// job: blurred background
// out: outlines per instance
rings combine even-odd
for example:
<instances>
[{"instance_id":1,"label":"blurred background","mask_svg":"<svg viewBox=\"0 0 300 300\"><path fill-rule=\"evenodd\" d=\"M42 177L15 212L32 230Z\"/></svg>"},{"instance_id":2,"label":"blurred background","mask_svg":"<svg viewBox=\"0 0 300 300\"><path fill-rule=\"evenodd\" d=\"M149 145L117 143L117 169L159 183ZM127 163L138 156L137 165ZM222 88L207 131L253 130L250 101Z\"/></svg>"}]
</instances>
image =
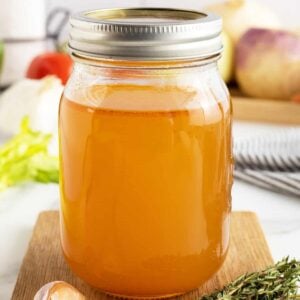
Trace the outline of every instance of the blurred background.
<instances>
[{"instance_id":1,"label":"blurred background","mask_svg":"<svg viewBox=\"0 0 300 300\"><path fill-rule=\"evenodd\" d=\"M188 0L184 1L176 0L167 0L163 1L157 0L124 1L118 0L104 0L100 1L94 0L87 0L83 1L79 0L66 0L62 2L58 0L47 0L47 9L51 10L55 7L60 6L68 7L73 11L84 9L96 8L100 5L104 7L127 6L140 6L140 5L144 6L177 7L199 9L211 4L216 3L225 2L220 0ZM270 6L279 15L286 27L300 27L299 20L299 14L300 2L297 0L261 0L257 1Z\"/></svg>"},{"instance_id":2,"label":"blurred background","mask_svg":"<svg viewBox=\"0 0 300 300\"><path fill-rule=\"evenodd\" d=\"M300 4L297 0L276 1L268 0L231 0L227 1L217 0L207 0L197 1L193 0L181 1L177 0L161 1L131 0L133 1L107 0L102 1L90 0L85 1L75 0L67 0L62 2L57 0L31 0L25 1L15 0L7 2L3 0L3 6L0 12L0 87L5 87L24 76L32 59L38 54L53 49L61 50L67 38L68 28L66 24L70 13L82 10L104 7L151 6L165 6L182 8L210 10L224 17L224 28L226 36L229 35L233 44L230 48L236 47L237 41L247 29L258 27L267 28L286 29L298 33L300 32L300 27L298 15ZM232 68L225 79L229 82L235 70ZM227 64L232 65L232 61ZM228 59L234 60L234 57Z\"/></svg>"},{"instance_id":3,"label":"blurred background","mask_svg":"<svg viewBox=\"0 0 300 300\"><path fill-rule=\"evenodd\" d=\"M159 6L213 11L223 17L224 29L223 35L224 51L218 67L231 92L233 105L233 123L235 167L235 180L232 193L234 210L251 210L258 214L275 260L287 255L299 258L300 248L300 35L300 0L151 0L130 1L102 0L1 0L0 19L0 236L8 237L0 240L0 299L9 299L38 213L48 209L58 209L59 197L58 180L59 176L57 134L57 119L60 96L72 69L72 61L67 52L68 27L67 23L70 13L82 10L110 7Z\"/></svg>"}]
</instances>

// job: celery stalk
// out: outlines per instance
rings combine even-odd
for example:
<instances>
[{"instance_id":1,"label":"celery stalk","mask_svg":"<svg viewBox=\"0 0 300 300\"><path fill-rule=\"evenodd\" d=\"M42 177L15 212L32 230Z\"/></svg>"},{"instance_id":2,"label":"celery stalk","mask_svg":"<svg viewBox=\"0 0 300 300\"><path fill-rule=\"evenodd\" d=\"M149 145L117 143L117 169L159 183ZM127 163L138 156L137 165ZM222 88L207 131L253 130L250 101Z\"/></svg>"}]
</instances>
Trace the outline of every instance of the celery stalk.
<instances>
[{"instance_id":1,"label":"celery stalk","mask_svg":"<svg viewBox=\"0 0 300 300\"><path fill-rule=\"evenodd\" d=\"M29 118L26 117L21 121L20 132L10 140L0 147L0 191L8 187L27 181L35 181L47 183L48 182L58 182L59 175L58 158L49 154L48 151L48 145L52 137L51 134L46 134L42 132L32 130L29 125Z\"/></svg>"}]
</instances>

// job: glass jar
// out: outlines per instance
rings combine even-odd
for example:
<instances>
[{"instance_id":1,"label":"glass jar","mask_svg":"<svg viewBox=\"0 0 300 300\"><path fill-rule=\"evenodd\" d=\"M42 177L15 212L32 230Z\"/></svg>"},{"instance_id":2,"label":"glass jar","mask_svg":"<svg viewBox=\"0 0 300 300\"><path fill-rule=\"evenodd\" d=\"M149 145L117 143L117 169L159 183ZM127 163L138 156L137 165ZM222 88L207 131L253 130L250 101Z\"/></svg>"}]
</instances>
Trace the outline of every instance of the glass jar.
<instances>
[{"instance_id":1,"label":"glass jar","mask_svg":"<svg viewBox=\"0 0 300 300\"><path fill-rule=\"evenodd\" d=\"M232 162L231 121L231 106L228 91L218 72L217 63L222 48L220 38L221 22L218 17L197 12L168 9L123 9L91 11L72 16L70 49L75 62L74 69L65 89L60 106L61 224L61 241L64 254L72 270L80 277L93 286L107 293L131 297L162 297L186 292L201 285L216 273L224 261L229 243L229 227L231 204Z\"/></svg>"}]
</instances>

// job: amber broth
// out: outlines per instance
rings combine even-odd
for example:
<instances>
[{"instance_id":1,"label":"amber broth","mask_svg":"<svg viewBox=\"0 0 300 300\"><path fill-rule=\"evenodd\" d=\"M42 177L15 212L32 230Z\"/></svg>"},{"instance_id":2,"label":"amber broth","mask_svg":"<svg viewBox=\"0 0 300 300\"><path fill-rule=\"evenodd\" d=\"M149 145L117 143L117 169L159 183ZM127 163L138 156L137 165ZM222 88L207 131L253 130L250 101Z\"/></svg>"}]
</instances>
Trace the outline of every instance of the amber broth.
<instances>
[{"instance_id":1,"label":"amber broth","mask_svg":"<svg viewBox=\"0 0 300 300\"><path fill-rule=\"evenodd\" d=\"M157 296L183 292L195 288L205 282L222 265L228 246L228 240L232 160L231 155L231 140L230 109L221 102L216 101L208 117L202 107L170 111L140 110L118 110L115 104L124 101L138 101L132 92L132 86L111 86L106 99L105 108L88 106L83 100L62 98L60 110L61 189L62 245L65 256L75 273L94 286L110 293L134 296ZM155 97L167 102L182 96L183 91L170 87L173 96L151 87L140 87L139 97ZM106 108L110 105L113 109Z\"/></svg>"}]
</instances>

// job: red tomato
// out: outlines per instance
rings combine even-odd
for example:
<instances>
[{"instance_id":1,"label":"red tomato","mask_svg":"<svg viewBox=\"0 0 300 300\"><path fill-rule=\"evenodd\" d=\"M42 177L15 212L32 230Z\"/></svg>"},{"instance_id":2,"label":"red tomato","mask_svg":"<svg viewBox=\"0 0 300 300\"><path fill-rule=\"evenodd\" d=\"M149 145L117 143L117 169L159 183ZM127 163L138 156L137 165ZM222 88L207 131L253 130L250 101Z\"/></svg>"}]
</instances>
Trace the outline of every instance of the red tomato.
<instances>
[{"instance_id":1,"label":"red tomato","mask_svg":"<svg viewBox=\"0 0 300 300\"><path fill-rule=\"evenodd\" d=\"M32 79L40 79L48 75L55 75L60 78L63 84L65 84L69 77L72 70L72 66L73 64L72 60L69 55L62 53L51 52L42 54L35 57L30 64L25 77Z\"/></svg>"}]
</instances>

